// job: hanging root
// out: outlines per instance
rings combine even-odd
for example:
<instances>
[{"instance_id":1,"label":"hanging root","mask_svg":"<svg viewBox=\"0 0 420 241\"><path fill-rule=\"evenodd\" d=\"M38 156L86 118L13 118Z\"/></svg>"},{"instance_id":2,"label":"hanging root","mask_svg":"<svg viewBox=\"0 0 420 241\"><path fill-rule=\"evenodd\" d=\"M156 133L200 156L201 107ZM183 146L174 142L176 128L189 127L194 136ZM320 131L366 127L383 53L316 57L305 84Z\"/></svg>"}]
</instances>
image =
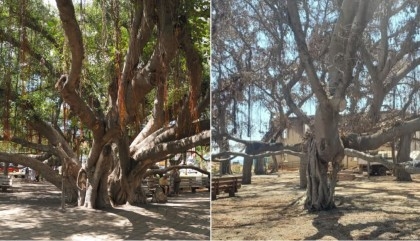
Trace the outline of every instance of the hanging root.
<instances>
[{"instance_id":1,"label":"hanging root","mask_svg":"<svg viewBox=\"0 0 420 241\"><path fill-rule=\"evenodd\" d=\"M87 174L85 169L83 168L81 168L78 173L77 180L77 187L81 190L86 190L87 180Z\"/></svg>"}]
</instances>

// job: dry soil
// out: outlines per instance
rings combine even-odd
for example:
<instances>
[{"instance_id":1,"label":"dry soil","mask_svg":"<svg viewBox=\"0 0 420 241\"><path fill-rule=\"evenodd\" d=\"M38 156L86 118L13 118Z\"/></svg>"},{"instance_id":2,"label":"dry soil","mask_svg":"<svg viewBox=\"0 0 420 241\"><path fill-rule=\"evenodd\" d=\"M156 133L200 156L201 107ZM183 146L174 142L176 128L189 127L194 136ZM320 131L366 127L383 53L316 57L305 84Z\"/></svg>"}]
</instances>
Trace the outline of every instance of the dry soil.
<instances>
[{"instance_id":1,"label":"dry soil","mask_svg":"<svg viewBox=\"0 0 420 241\"><path fill-rule=\"evenodd\" d=\"M212 202L212 240L264 240L303 239L309 240L324 239L338 240L363 239L403 239L420 240L420 174L412 175L414 182L396 182L392 176L374 177L369 178L360 174L354 181L340 181L336 189L336 203L338 208L333 210L314 213L310 213L303 209L303 204L305 197L305 190L298 189L299 181L298 171L284 171L277 175L252 176L252 185L243 185L234 198L222 193L218 199Z\"/></svg>"}]
</instances>

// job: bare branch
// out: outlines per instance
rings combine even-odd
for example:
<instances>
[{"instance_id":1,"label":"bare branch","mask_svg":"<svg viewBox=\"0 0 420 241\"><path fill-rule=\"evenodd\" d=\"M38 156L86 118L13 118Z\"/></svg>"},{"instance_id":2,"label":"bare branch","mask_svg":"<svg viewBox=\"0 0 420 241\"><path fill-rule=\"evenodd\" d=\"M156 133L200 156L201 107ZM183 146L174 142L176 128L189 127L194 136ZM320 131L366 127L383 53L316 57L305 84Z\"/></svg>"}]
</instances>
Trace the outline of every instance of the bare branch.
<instances>
[{"instance_id":1,"label":"bare branch","mask_svg":"<svg viewBox=\"0 0 420 241\"><path fill-rule=\"evenodd\" d=\"M344 149L345 155L346 155L350 157L356 157L367 161L368 163L373 162L378 162L382 164L388 168L389 169L393 169L394 165L394 164L387 161L380 156L375 156L364 153L353 149L346 148Z\"/></svg>"},{"instance_id":2,"label":"bare branch","mask_svg":"<svg viewBox=\"0 0 420 241\"><path fill-rule=\"evenodd\" d=\"M401 123L399 123L388 129L381 130L373 134L369 135L361 135L353 133L346 136L342 137L344 147L353 149L361 151L368 150L373 150L388 142L392 141L394 139L407 134L413 133L420 130L420 117Z\"/></svg>"},{"instance_id":3,"label":"bare branch","mask_svg":"<svg viewBox=\"0 0 420 241\"><path fill-rule=\"evenodd\" d=\"M282 149L284 150L265 152L260 154L254 155L250 155L245 153L239 152L234 152L230 151L222 152L216 154L212 154L212 158L211 156L213 162L219 162L224 161L227 159L225 158L221 159L217 159L220 157L224 157L228 155L233 156L240 156L253 159L275 155L286 154L295 156L299 157L303 157L306 155L302 152L297 152L292 150L286 149Z\"/></svg>"},{"instance_id":4,"label":"bare branch","mask_svg":"<svg viewBox=\"0 0 420 241\"><path fill-rule=\"evenodd\" d=\"M320 103L327 103L328 101L327 95L317 76L315 68L313 64L313 60L309 53L308 48L306 44L305 35L301 27L302 25L300 21L300 17L298 12L297 1L292 0L288 0L287 3L290 27L292 28L299 53L300 58L304 66L314 92L317 98Z\"/></svg>"},{"instance_id":5,"label":"bare branch","mask_svg":"<svg viewBox=\"0 0 420 241\"><path fill-rule=\"evenodd\" d=\"M193 169L198 171L204 174L209 175L210 175L210 172L207 171L195 166L191 165L174 165L163 169L152 169L148 170L144 176L145 177L158 174L162 175L174 169Z\"/></svg>"}]
</instances>

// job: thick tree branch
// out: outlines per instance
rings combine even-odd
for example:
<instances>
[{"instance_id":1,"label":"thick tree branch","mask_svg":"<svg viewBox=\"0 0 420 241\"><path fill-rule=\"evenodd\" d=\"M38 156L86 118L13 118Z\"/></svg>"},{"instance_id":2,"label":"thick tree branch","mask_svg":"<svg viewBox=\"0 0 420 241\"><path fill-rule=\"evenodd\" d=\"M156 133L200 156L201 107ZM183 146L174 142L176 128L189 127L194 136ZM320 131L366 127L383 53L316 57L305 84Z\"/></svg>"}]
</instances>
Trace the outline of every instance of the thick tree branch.
<instances>
[{"instance_id":1,"label":"thick tree branch","mask_svg":"<svg viewBox=\"0 0 420 241\"><path fill-rule=\"evenodd\" d=\"M211 131L207 130L193 136L188 137L173 141L165 143L159 144L147 150L141 151L142 152L137 152L132 156L135 160L140 161L147 159L158 160L168 154L173 153L179 153L187 150L196 146L208 144L210 140L210 132Z\"/></svg>"},{"instance_id":2,"label":"thick tree branch","mask_svg":"<svg viewBox=\"0 0 420 241\"><path fill-rule=\"evenodd\" d=\"M389 170L393 169L394 165L393 163L387 161L380 156L375 156L364 153L353 149L346 148L344 149L345 155L346 155L350 157L356 157L364 160L368 162L369 163L374 162L378 162L382 164L388 168Z\"/></svg>"},{"instance_id":3,"label":"thick tree branch","mask_svg":"<svg viewBox=\"0 0 420 241\"><path fill-rule=\"evenodd\" d=\"M29 167L39 172L46 180L50 182L58 188L61 189L61 177L53 170L46 164L45 164L34 158L29 157L24 155L17 154L3 153L0 152L0 161L1 161L22 165L26 167Z\"/></svg>"},{"instance_id":4,"label":"thick tree branch","mask_svg":"<svg viewBox=\"0 0 420 241\"><path fill-rule=\"evenodd\" d=\"M389 129L381 130L373 134L369 135L361 135L353 133L346 136L342 137L344 147L353 149L361 151L369 150L373 150L378 148L384 144L404 135L410 134L420 130L420 117L395 125Z\"/></svg>"},{"instance_id":5,"label":"thick tree branch","mask_svg":"<svg viewBox=\"0 0 420 241\"><path fill-rule=\"evenodd\" d=\"M79 83L79 77L81 72L82 66L82 62L84 58L84 52L82 36L78 23L76 19L74 7L72 1L64 0L56 0L57 6L62 24L64 30L67 37L72 57L71 62L71 68L69 76L63 88L66 89L68 88L68 91L74 91Z\"/></svg>"},{"instance_id":6,"label":"thick tree branch","mask_svg":"<svg viewBox=\"0 0 420 241\"><path fill-rule=\"evenodd\" d=\"M13 136L10 140L11 142L22 145L24 147L33 149L38 151L45 152L51 152L53 151L52 147L48 145L38 144L31 142L28 141L22 138L14 137ZM0 140L5 141L7 140L4 137L0 136Z\"/></svg>"},{"instance_id":7,"label":"thick tree branch","mask_svg":"<svg viewBox=\"0 0 420 241\"><path fill-rule=\"evenodd\" d=\"M155 87L159 84L163 84L167 76L167 72L171 62L176 54L179 46L178 42L173 40L176 39L175 32L176 13L175 9L180 6L170 2L159 2L156 6L156 14L158 21L158 41L155 47L152 55L146 65L139 69L138 69L130 83L130 86L126 89L125 98L126 109L129 116L134 115L137 111L139 103L143 103L145 96Z\"/></svg>"},{"instance_id":8,"label":"thick tree branch","mask_svg":"<svg viewBox=\"0 0 420 241\"><path fill-rule=\"evenodd\" d=\"M239 156L247 158L256 159L263 157L267 157L268 156L286 154L291 155L299 157L303 157L306 155L302 152L298 152L293 150L287 149L282 149L284 150L265 152L260 154L252 155L241 152L234 152L230 151L222 152L216 154L212 154L211 158L213 162L216 162L225 161L227 155L232 156ZM219 159L219 157L223 157L223 159Z\"/></svg>"},{"instance_id":9,"label":"thick tree branch","mask_svg":"<svg viewBox=\"0 0 420 241\"><path fill-rule=\"evenodd\" d=\"M153 27L155 26L156 22L155 5L156 5L155 1L142 1L138 0L134 3L135 9L135 15L133 24L130 31L130 38L128 51L126 55L125 62L123 70L122 79L122 83L120 83L119 88L123 88L122 94L126 95L126 90L128 90L131 84L130 82L133 78L144 50L145 46L149 40L152 34ZM134 103L135 105L129 103L125 103L125 107L127 104L129 109L123 111L127 111L129 121L135 119L134 117L136 113L134 109L138 103ZM120 96L117 98L124 98L124 96ZM122 103L119 100L118 103Z\"/></svg>"},{"instance_id":10,"label":"thick tree branch","mask_svg":"<svg viewBox=\"0 0 420 241\"><path fill-rule=\"evenodd\" d=\"M83 123L90 129L93 131L93 135L97 138L103 136L105 129L104 123L101 122L96 114L83 100L76 91L78 88L82 67L82 63L84 58L84 52L82 36L79 26L76 19L74 7L72 1L62 0L56 0L63 28L67 37L71 53L71 67L69 76L64 75L57 81L56 86L64 100L70 105L72 111L78 115Z\"/></svg>"},{"instance_id":11,"label":"thick tree branch","mask_svg":"<svg viewBox=\"0 0 420 241\"><path fill-rule=\"evenodd\" d=\"M174 169L193 169L198 171L209 176L210 174L211 173L207 171L195 166L191 165L173 165L175 166L170 166L166 168L162 169L152 169L148 170L144 176L145 177L158 174L161 175L165 174L168 172L169 172Z\"/></svg>"},{"instance_id":12,"label":"thick tree branch","mask_svg":"<svg viewBox=\"0 0 420 241\"><path fill-rule=\"evenodd\" d=\"M281 82L283 87L283 96L286 101L287 105L293 113L305 123L308 124L310 123L310 120L306 114L299 108L303 104L303 102L299 103L299 107L298 107L294 101L293 100L291 96L293 86L302 78L302 76L304 69L300 66L299 65L297 72L293 74L293 76L291 80L286 84L283 83L285 82ZM288 117L291 113L287 115Z\"/></svg>"},{"instance_id":13,"label":"thick tree branch","mask_svg":"<svg viewBox=\"0 0 420 241\"><path fill-rule=\"evenodd\" d=\"M317 76L315 68L313 64L313 60L309 53L306 43L305 35L301 27L302 25L300 20L300 16L298 12L297 1L292 0L288 0L287 5L289 20L289 24L293 32L300 58L304 66L313 90L317 98L320 103L327 103L328 101L327 95Z\"/></svg>"},{"instance_id":14,"label":"thick tree branch","mask_svg":"<svg viewBox=\"0 0 420 241\"><path fill-rule=\"evenodd\" d=\"M356 53L361 42L360 37L365 29L368 23L371 19L380 1L363 1L358 4L357 9L355 13L354 19L350 22L345 24L351 24L351 29L348 35L348 39L344 48L341 53L344 54L344 65L342 71L344 71L343 75L342 80L338 85L338 89L334 96L337 99L342 99L345 97L345 93L348 87L353 79L353 70L355 66L356 62ZM343 2L343 13L347 12ZM345 28L345 25L342 25L338 27ZM336 36L335 37L341 38L344 36ZM345 1L355 3L350 0ZM341 52L337 52L333 54L338 54Z\"/></svg>"},{"instance_id":15,"label":"thick tree branch","mask_svg":"<svg viewBox=\"0 0 420 241\"><path fill-rule=\"evenodd\" d=\"M73 159L77 159L76 155L68 143L62 135L49 124L37 117L32 118L34 119L28 120L28 121L31 127L38 131L40 134L47 138L52 145L55 146L59 145L61 143L63 149L68 156Z\"/></svg>"},{"instance_id":16,"label":"thick tree branch","mask_svg":"<svg viewBox=\"0 0 420 241\"><path fill-rule=\"evenodd\" d=\"M202 61L201 57L192 40L191 30L193 27L188 24L187 20L181 27L180 33L177 37L181 47L184 52L186 57L186 61L189 72L190 87L189 88L189 98L188 102L189 108L189 118L184 118L177 124L182 125L182 124L186 125L181 129L187 129L188 127L189 120L193 121L199 118L199 114L197 111L197 104L200 96L200 92L201 84L203 76L203 68ZM187 18L187 16L181 16L179 20L180 22L182 18Z\"/></svg>"}]
</instances>

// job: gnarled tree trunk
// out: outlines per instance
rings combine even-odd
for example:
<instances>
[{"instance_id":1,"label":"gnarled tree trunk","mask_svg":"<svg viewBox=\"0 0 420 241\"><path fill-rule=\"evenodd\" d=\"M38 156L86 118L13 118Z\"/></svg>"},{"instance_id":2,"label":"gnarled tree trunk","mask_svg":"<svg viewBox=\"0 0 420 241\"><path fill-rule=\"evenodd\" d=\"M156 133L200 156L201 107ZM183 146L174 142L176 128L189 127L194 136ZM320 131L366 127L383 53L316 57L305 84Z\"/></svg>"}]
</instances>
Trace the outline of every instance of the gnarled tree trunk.
<instances>
[{"instance_id":1,"label":"gnarled tree trunk","mask_svg":"<svg viewBox=\"0 0 420 241\"><path fill-rule=\"evenodd\" d=\"M112 164L112 150L110 145L104 145L103 149L95 166L86 169L88 182L87 185L86 194L84 206L90 208L103 208L110 207L110 202L107 188L108 182L108 178L111 162Z\"/></svg>"},{"instance_id":2,"label":"gnarled tree trunk","mask_svg":"<svg viewBox=\"0 0 420 241\"><path fill-rule=\"evenodd\" d=\"M308 150L308 167L307 171L308 175L307 198L305 202L305 208L311 211L327 210L335 208L334 198L335 188L337 180L337 175L340 169L341 162L344 157L344 148L338 134L338 112L333 110L328 104L325 108L318 108L315 115L315 137L309 139L307 144ZM328 163L331 163L332 168L330 173L328 173Z\"/></svg>"}]
</instances>

